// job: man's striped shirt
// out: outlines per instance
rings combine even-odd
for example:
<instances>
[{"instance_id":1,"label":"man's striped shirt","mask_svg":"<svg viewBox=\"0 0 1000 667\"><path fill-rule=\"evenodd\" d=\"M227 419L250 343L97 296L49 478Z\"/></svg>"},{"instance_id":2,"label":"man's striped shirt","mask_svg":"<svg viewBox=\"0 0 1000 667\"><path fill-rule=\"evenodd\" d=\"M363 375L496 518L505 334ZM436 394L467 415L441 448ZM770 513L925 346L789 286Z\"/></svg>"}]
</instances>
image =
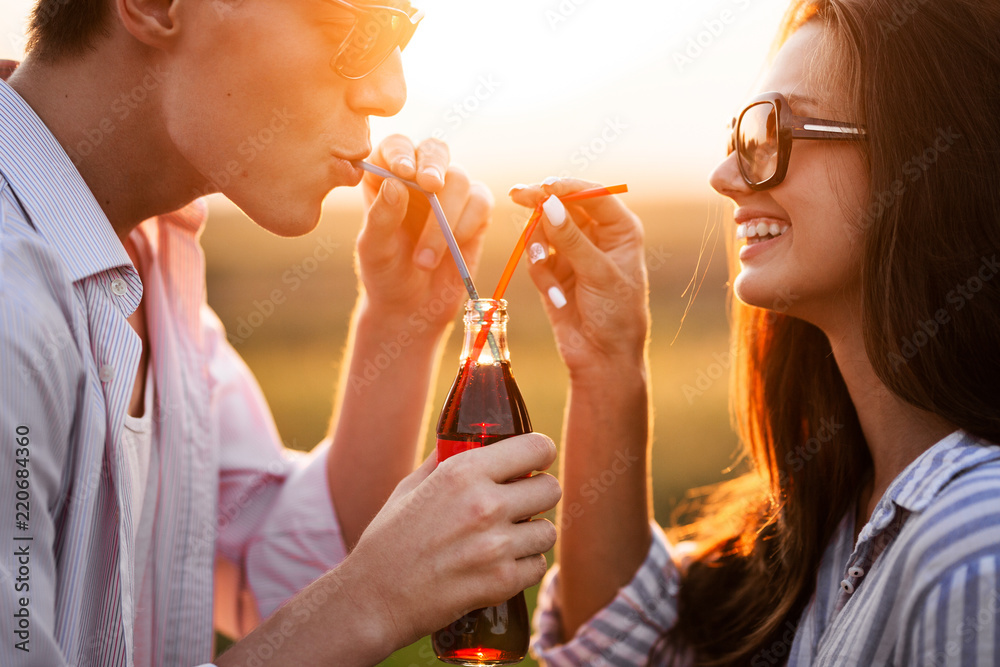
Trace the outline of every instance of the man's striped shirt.
<instances>
[{"instance_id":1,"label":"man's striped shirt","mask_svg":"<svg viewBox=\"0 0 1000 667\"><path fill-rule=\"evenodd\" d=\"M0 511L0 666L190 667L212 659L213 605L225 594L212 584L218 558L235 565L240 586L252 591L253 612L263 617L347 556L326 482L326 448L307 460L284 449L261 391L206 302L205 263L198 239L206 217L202 203L142 222L129 236L142 260L142 281L103 212L63 148L30 107L7 84L0 82ZM139 488L136 458L129 453L123 427L140 357L141 341L126 320L142 299L146 311L154 385L151 464L147 488ZM21 501L25 518L14 521ZM135 539L140 526L149 539Z\"/></svg>"}]
</instances>

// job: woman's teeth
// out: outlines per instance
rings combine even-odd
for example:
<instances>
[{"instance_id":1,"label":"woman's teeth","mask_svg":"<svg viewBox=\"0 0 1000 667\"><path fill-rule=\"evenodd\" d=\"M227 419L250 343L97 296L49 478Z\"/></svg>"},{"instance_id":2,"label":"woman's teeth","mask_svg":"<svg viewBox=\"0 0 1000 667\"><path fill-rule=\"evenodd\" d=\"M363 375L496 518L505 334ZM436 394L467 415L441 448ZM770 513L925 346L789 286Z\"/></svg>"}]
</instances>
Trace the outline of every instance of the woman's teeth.
<instances>
[{"instance_id":1,"label":"woman's teeth","mask_svg":"<svg viewBox=\"0 0 1000 667\"><path fill-rule=\"evenodd\" d=\"M780 224L776 222L751 222L747 223L742 223L737 225L736 234L736 239L747 239L747 243L754 243L775 238L785 233L791 226L787 224Z\"/></svg>"}]
</instances>

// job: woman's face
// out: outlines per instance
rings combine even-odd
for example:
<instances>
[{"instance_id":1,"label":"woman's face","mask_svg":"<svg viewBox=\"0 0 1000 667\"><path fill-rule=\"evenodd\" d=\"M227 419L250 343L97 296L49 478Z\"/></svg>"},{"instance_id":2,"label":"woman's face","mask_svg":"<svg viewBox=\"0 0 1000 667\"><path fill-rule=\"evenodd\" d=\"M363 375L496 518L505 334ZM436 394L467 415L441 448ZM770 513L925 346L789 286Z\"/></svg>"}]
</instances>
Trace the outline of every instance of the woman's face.
<instances>
[{"instance_id":1,"label":"woman's face","mask_svg":"<svg viewBox=\"0 0 1000 667\"><path fill-rule=\"evenodd\" d=\"M741 178L734 151L711 173L711 186L736 203L735 222L745 227L776 224L783 233L770 240L739 238L740 270L734 285L736 296L745 303L802 318L827 330L837 327L860 306L860 257L855 240L869 189L861 153L852 141L794 140L786 177L778 186L764 191L753 191ZM844 94L814 72L823 67L821 51L822 27L810 22L794 33L781 49L760 90L778 91L788 99L793 114L852 122Z\"/></svg>"}]
</instances>

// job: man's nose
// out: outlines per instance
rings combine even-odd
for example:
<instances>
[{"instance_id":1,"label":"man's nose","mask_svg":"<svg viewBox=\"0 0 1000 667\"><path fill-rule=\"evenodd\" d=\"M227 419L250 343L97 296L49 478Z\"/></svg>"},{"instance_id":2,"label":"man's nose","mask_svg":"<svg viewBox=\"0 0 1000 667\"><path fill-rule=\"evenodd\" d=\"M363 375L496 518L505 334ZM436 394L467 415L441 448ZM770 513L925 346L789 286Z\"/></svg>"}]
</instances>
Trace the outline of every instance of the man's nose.
<instances>
[{"instance_id":1,"label":"man's nose","mask_svg":"<svg viewBox=\"0 0 1000 667\"><path fill-rule=\"evenodd\" d=\"M396 49L381 65L368 75L360 79L351 81L348 97L350 107L359 113L370 116L393 116L401 110L406 100L406 86L402 66L400 50Z\"/></svg>"}]
</instances>

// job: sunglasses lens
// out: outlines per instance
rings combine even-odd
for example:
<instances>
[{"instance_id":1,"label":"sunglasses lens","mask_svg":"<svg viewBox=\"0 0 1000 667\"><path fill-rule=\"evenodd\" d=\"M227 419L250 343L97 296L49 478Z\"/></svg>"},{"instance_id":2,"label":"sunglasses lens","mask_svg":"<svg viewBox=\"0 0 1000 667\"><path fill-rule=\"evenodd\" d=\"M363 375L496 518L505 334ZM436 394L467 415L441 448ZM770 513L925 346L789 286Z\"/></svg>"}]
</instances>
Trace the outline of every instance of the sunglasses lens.
<instances>
[{"instance_id":1,"label":"sunglasses lens","mask_svg":"<svg viewBox=\"0 0 1000 667\"><path fill-rule=\"evenodd\" d=\"M397 46L402 48L408 40L411 27L403 15L385 11L372 11L359 18L351 33L337 57L338 71L347 78L361 78L376 69Z\"/></svg>"},{"instance_id":2,"label":"sunglasses lens","mask_svg":"<svg viewBox=\"0 0 1000 667\"><path fill-rule=\"evenodd\" d=\"M762 184L776 174L779 157L777 117L775 107L770 102L762 102L748 107L740 118L736 137L741 171L746 179L753 185Z\"/></svg>"}]
</instances>

